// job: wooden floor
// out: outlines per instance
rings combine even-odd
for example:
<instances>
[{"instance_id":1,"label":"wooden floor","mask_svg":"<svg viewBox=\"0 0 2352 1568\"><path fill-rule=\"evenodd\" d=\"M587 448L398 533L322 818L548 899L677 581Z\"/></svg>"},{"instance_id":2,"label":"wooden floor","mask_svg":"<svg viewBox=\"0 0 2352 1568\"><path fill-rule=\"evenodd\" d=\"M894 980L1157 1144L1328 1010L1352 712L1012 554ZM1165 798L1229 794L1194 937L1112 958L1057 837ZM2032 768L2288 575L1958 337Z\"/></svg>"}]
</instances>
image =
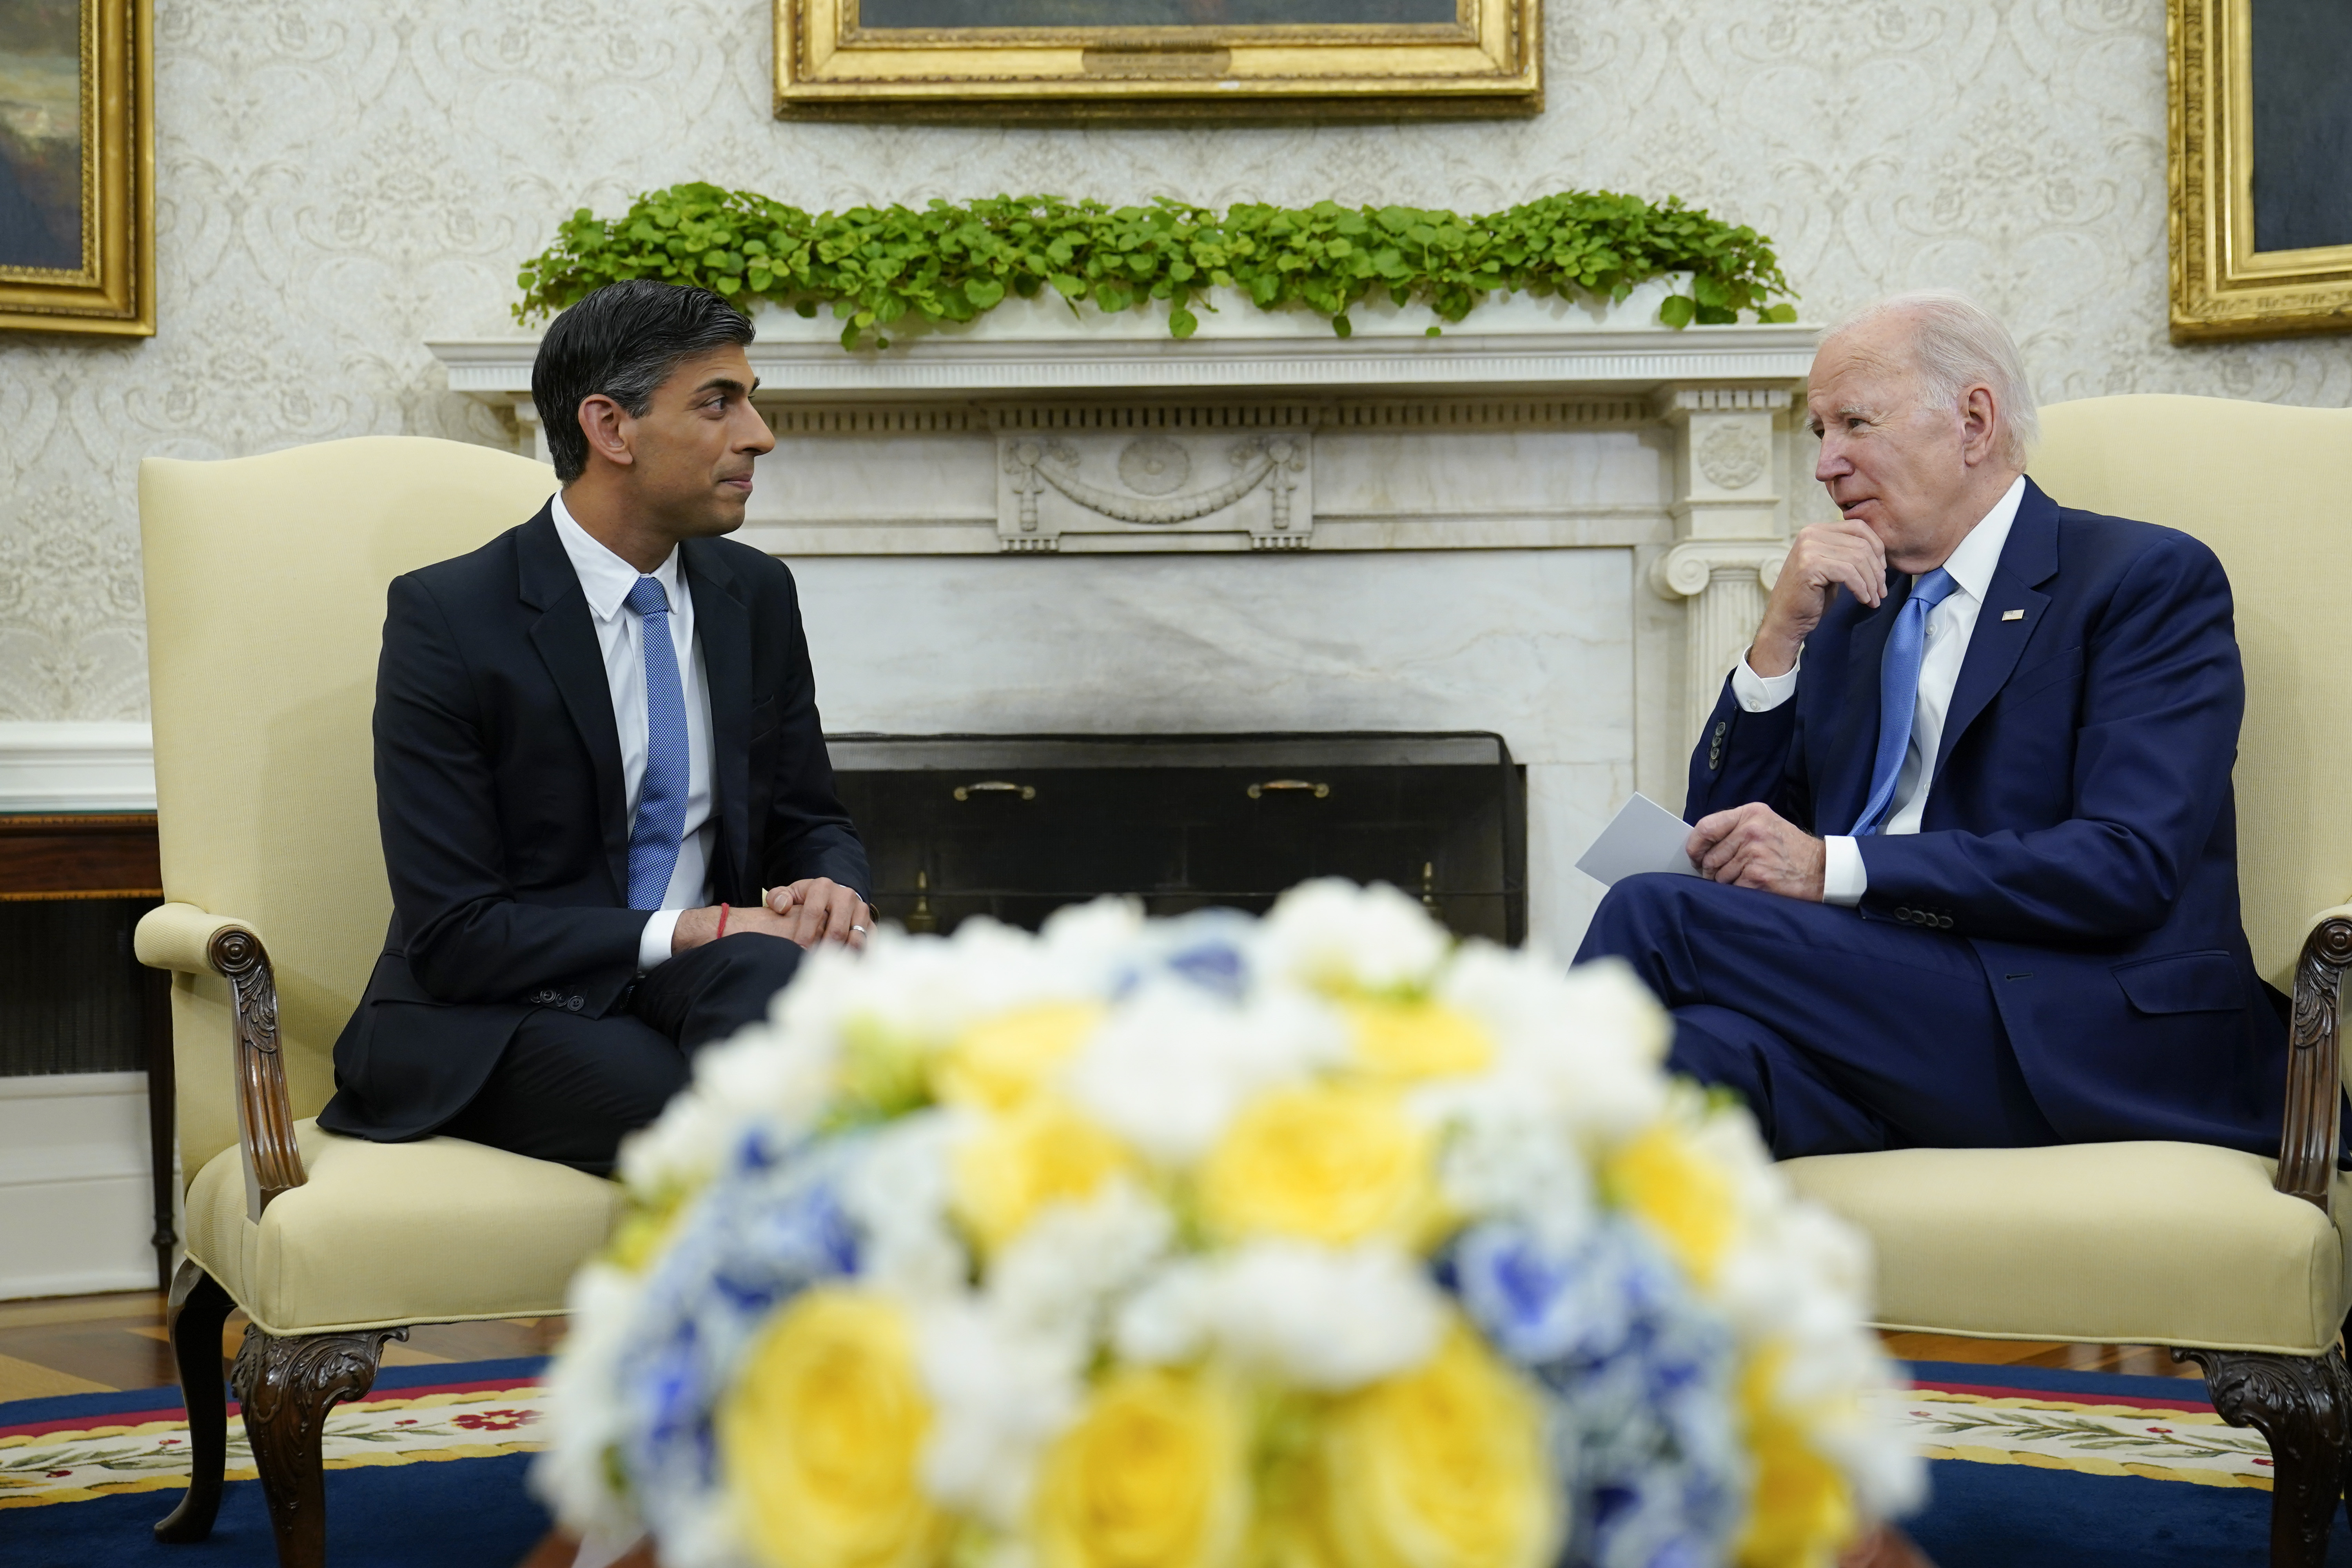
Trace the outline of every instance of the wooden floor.
<instances>
[{"instance_id":1,"label":"wooden floor","mask_svg":"<svg viewBox=\"0 0 2352 1568\"><path fill-rule=\"evenodd\" d=\"M163 1298L153 1292L125 1293L0 1302L0 1402L68 1394L152 1387L177 1383L163 1324ZM420 1327L411 1330L408 1342L387 1344L383 1363L395 1367L547 1354L562 1336L561 1317ZM238 1311L228 1319L223 1336L223 1356L232 1358L246 1331L246 1318Z\"/></svg>"},{"instance_id":2,"label":"wooden floor","mask_svg":"<svg viewBox=\"0 0 2352 1568\"><path fill-rule=\"evenodd\" d=\"M163 1386L176 1382L163 1323L163 1299L151 1291L0 1302L0 1402L68 1394ZM2046 1367L2195 1378L2200 1375L2193 1365L2174 1366L2166 1352L2147 1348L1988 1341L1916 1333L1885 1335L1889 1352L1903 1359ZM387 1345L384 1364L403 1366L547 1354L562 1337L562 1318L418 1327L406 1343ZM223 1335L223 1355L233 1356L246 1328L242 1312L231 1316Z\"/></svg>"}]
</instances>

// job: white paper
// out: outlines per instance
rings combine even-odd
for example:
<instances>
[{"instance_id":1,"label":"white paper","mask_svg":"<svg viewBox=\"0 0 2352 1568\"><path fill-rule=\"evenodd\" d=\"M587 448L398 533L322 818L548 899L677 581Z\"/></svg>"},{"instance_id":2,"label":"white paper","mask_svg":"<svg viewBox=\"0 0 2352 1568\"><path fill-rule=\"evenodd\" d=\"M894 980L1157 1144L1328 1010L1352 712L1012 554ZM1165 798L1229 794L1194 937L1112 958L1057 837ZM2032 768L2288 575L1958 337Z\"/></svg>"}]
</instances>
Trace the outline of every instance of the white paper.
<instances>
[{"instance_id":1,"label":"white paper","mask_svg":"<svg viewBox=\"0 0 2352 1568\"><path fill-rule=\"evenodd\" d=\"M1579 869L1611 886L1628 876L1648 872L1664 872L1694 876L1700 875L1683 851L1691 828L1678 816L1637 793L1624 805L1576 864Z\"/></svg>"}]
</instances>

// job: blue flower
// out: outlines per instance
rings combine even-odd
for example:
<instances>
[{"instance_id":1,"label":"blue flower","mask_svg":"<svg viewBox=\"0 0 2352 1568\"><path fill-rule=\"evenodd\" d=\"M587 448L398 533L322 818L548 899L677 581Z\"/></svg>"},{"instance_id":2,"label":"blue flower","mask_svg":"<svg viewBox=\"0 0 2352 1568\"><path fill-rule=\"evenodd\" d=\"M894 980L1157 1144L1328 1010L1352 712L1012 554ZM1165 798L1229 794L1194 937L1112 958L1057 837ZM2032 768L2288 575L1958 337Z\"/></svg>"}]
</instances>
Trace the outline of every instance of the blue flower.
<instances>
[{"instance_id":1,"label":"blue flower","mask_svg":"<svg viewBox=\"0 0 2352 1568\"><path fill-rule=\"evenodd\" d=\"M1572 1531L1559 1568L1700 1568L1721 1562L1745 1496L1747 1472L1733 1415L1733 1345L1727 1327L1691 1294L1675 1267L1632 1224L1612 1217L1570 1244L1551 1243L1517 1222L1490 1222L1472 1228L1454 1247L1444 1277L1484 1334L1555 1396L1554 1451L1570 1502Z\"/></svg>"},{"instance_id":2,"label":"blue flower","mask_svg":"<svg viewBox=\"0 0 2352 1568\"><path fill-rule=\"evenodd\" d=\"M1248 988L1250 978L1246 945L1252 922L1247 917L1231 910L1207 909L1147 927L1140 958L1120 972L1111 989L1114 1000L1123 1000L1147 980L1159 975L1171 976L1228 1002L1238 1002Z\"/></svg>"},{"instance_id":3,"label":"blue flower","mask_svg":"<svg viewBox=\"0 0 2352 1568\"><path fill-rule=\"evenodd\" d=\"M716 1410L745 1351L779 1310L812 1284L857 1272L857 1236L838 1198L837 1179L861 1140L853 1138L783 1149L755 1131L739 1142L734 1158L689 1209L652 1266L635 1310L630 1351L620 1370L621 1395L633 1411L624 1458L634 1489L656 1531L713 1505L719 1482L714 1421Z\"/></svg>"}]
</instances>

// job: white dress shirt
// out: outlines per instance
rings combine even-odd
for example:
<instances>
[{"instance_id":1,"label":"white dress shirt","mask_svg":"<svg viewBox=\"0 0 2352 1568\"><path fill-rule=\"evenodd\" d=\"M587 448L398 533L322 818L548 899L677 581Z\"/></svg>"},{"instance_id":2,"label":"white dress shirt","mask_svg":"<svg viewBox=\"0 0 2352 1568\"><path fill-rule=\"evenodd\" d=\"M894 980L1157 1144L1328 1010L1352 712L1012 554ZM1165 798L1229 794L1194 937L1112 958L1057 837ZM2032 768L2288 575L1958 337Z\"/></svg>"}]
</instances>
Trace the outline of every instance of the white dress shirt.
<instances>
[{"instance_id":1,"label":"white dress shirt","mask_svg":"<svg viewBox=\"0 0 2352 1568\"><path fill-rule=\"evenodd\" d=\"M660 909L652 914L642 932L637 963L642 973L667 960L679 911L708 903L709 858L716 825L711 816L713 766L709 689L695 626L693 600L683 581L676 548L654 573L670 604L669 626L682 683L689 753L689 778L680 850ZM591 610L613 702L625 784L625 823L634 827L646 763L648 727L641 617L626 609L625 600L641 574L588 532L570 515L560 492L551 501L552 519Z\"/></svg>"},{"instance_id":2,"label":"white dress shirt","mask_svg":"<svg viewBox=\"0 0 2352 1568\"><path fill-rule=\"evenodd\" d=\"M2022 497L2025 480L2021 475L1943 563L1957 588L1929 613L1909 744L1897 778L1890 814L1880 832L1886 834L1917 834L1933 783L1930 773L1966 652ZM1823 901L1851 907L1866 893L1867 875L1856 840L1848 835L1827 837ZM1795 695L1802 657L1782 676L1759 677L1743 657L1731 674L1734 692L1745 711L1759 712L1774 710Z\"/></svg>"}]
</instances>

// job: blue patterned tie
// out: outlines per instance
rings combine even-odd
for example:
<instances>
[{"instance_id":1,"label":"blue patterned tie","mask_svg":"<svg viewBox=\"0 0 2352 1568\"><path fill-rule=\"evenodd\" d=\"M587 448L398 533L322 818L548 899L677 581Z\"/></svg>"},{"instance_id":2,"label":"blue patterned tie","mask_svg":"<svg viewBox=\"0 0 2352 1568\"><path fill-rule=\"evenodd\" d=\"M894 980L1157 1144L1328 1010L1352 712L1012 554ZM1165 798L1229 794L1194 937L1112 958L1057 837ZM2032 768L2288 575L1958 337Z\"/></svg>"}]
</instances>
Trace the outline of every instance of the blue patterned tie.
<instances>
[{"instance_id":1,"label":"blue patterned tie","mask_svg":"<svg viewBox=\"0 0 2352 1568\"><path fill-rule=\"evenodd\" d=\"M629 904L632 909L650 910L661 908L680 849L689 782L688 736L682 687L670 626L669 605L661 583L653 576L641 574L624 603L640 616L647 726L646 763L628 854Z\"/></svg>"},{"instance_id":2,"label":"blue patterned tie","mask_svg":"<svg viewBox=\"0 0 2352 1568\"><path fill-rule=\"evenodd\" d=\"M1927 623L1933 609L1958 587L1954 579L1940 567L1916 579L1909 596L1899 609L1882 655L1880 725L1868 800L1853 828L1853 837L1874 835L1884 828L1910 743Z\"/></svg>"}]
</instances>

